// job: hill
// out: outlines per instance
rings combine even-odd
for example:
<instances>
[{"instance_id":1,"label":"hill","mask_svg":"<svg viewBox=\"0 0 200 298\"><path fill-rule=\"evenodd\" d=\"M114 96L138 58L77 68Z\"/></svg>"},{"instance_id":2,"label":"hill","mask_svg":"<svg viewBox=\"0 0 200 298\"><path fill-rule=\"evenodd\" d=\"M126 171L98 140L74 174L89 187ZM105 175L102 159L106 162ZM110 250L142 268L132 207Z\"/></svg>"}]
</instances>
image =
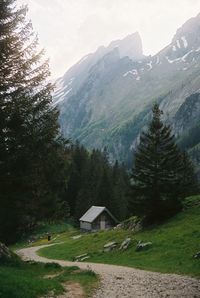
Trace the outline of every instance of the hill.
<instances>
[{"instance_id":1,"label":"hill","mask_svg":"<svg viewBox=\"0 0 200 298\"><path fill-rule=\"evenodd\" d=\"M75 256L87 253L91 257L86 261L121 265L161 272L174 273L189 275L200 277L200 259L194 259L193 255L197 253L200 249L200 223L199 219L200 209L200 196L187 198L185 201L185 210L174 217L164 224L150 228L140 232L135 233L129 230L113 230L88 234L84 234L80 237L73 238L74 235L78 235L80 232L73 233L69 232L63 233L57 236L56 241L62 241L63 243L55 246L44 248L39 251L40 255L50 258L66 260L74 260ZM152 242L152 246L148 249L143 251L136 251L136 246L138 241L147 242ZM107 242L115 241L119 244L115 250L108 252L103 252L103 247ZM132 240L132 244L127 250L123 251L119 250L119 245L129 236ZM35 243L35 245L46 242L43 240Z\"/></svg>"}]
</instances>

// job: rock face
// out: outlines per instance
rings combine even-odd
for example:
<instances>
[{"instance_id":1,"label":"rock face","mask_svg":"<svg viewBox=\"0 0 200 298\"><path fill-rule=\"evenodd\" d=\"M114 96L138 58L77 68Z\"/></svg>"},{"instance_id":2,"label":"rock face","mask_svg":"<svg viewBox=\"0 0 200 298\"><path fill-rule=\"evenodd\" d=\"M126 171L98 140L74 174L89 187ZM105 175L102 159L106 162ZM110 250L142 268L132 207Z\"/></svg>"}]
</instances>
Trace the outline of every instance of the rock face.
<instances>
[{"instance_id":1,"label":"rock face","mask_svg":"<svg viewBox=\"0 0 200 298\"><path fill-rule=\"evenodd\" d=\"M183 135L186 130L190 129L199 125L200 113L200 93L195 93L186 98L185 100L176 113L174 119L174 130L177 135L178 133Z\"/></svg>"},{"instance_id":2,"label":"rock face","mask_svg":"<svg viewBox=\"0 0 200 298\"><path fill-rule=\"evenodd\" d=\"M122 40L118 40L111 42L107 49L107 51L111 51L115 48L118 48L119 52L120 58L126 57L126 56L136 61L144 58L142 46L142 41L140 36L138 32L136 32L134 33L129 35L123 39Z\"/></svg>"},{"instance_id":3,"label":"rock face","mask_svg":"<svg viewBox=\"0 0 200 298\"><path fill-rule=\"evenodd\" d=\"M164 111L165 120L173 125L176 133L179 137L187 132L184 127L188 128L187 123L181 119L187 119L192 127L198 113L193 110L196 116L188 119L185 107L189 105L190 100L186 100L193 94L199 93L200 87L200 14L185 23L182 27L178 29L170 44L154 56L145 57L142 52L142 46L141 39L138 33L128 36L124 39L112 42L107 48L101 47L94 53L84 57L75 65L67 71L65 75L56 82L57 88L54 95L54 105L57 105L60 111L60 121L62 133L67 137L78 140L89 148L94 147L102 148L106 146L112 159L116 158L120 161L130 161L131 151L137 142L139 133L149 120L151 107L156 99ZM197 103L197 108L199 112L199 103Z\"/></svg>"}]
</instances>

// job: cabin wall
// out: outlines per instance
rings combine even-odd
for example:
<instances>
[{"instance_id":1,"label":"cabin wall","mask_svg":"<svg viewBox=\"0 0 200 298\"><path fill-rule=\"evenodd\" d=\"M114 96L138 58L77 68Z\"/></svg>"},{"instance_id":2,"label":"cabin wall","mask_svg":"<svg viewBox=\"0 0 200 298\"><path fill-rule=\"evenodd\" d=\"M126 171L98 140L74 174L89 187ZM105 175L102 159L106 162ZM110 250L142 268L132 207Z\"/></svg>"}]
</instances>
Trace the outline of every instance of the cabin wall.
<instances>
[{"instance_id":1,"label":"cabin wall","mask_svg":"<svg viewBox=\"0 0 200 298\"><path fill-rule=\"evenodd\" d=\"M115 226L115 222L113 220L107 213L108 212L104 212L100 214L94 221L91 226L93 231L100 230L104 230L109 229Z\"/></svg>"},{"instance_id":2,"label":"cabin wall","mask_svg":"<svg viewBox=\"0 0 200 298\"><path fill-rule=\"evenodd\" d=\"M82 230L86 230L90 231L92 229L91 225L92 227L92 224L87 222L81 221L80 224L80 229Z\"/></svg>"}]
</instances>

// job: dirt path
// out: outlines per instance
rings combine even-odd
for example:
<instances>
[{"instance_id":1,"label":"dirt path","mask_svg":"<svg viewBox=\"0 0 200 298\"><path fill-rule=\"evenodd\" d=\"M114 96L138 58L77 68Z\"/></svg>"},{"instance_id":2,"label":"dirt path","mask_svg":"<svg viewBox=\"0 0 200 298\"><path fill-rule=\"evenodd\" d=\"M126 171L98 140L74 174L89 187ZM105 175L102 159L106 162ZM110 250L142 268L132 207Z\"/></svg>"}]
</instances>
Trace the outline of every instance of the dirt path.
<instances>
[{"instance_id":1,"label":"dirt path","mask_svg":"<svg viewBox=\"0 0 200 298\"><path fill-rule=\"evenodd\" d=\"M200 298L200 280L195 279L174 274L164 274L135 269L127 267L111 265L90 263L73 262L48 259L47 258L38 256L36 252L41 248L49 245L42 245L44 246L26 248L16 251L24 260L33 260L43 262L56 262L63 266L69 266L76 265L83 269L90 269L101 275L101 283L99 288L94 295L93 298L135 298L139 297L146 298L161 298L165 297L172 298Z\"/></svg>"}]
</instances>

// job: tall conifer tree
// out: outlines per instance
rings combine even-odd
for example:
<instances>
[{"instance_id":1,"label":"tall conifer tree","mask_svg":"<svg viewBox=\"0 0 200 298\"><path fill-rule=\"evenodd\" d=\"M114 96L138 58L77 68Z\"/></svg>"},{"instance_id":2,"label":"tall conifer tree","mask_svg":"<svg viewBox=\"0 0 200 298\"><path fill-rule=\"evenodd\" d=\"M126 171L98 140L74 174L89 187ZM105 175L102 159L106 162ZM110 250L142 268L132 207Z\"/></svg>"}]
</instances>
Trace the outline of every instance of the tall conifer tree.
<instances>
[{"instance_id":1,"label":"tall conifer tree","mask_svg":"<svg viewBox=\"0 0 200 298\"><path fill-rule=\"evenodd\" d=\"M38 51L37 46L38 42L37 38L33 32L31 22L26 20L27 6L17 8L16 0L1 0L0 3L0 187L1 191L0 226L0 238L8 242L13 241L19 231L33 223L36 217L42 217L41 211L55 202L53 195L55 183L51 186L48 180L49 172L52 168L54 161L49 169L49 158L61 153L59 143L55 141L58 131L57 119L58 115L57 110L51 107L51 103L52 99L51 95L52 87L47 81L49 74L48 62L43 59L43 51ZM51 173L53 178L54 172Z\"/></svg>"},{"instance_id":2,"label":"tall conifer tree","mask_svg":"<svg viewBox=\"0 0 200 298\"><path fill-rule=\"evenodd\" d=\"M139 214L145 216L146 220L150 222L161 220L177 212L181 207L180 201L181 193L180 187L182 179L182 158L179 150L175 143L174 136L172 135L170 127L168 125L164 125L161 119L162 112L159 108L158 104L155 104L153 108L153 118L149 125L147 131L142 133L140 137L140 143L135 153L135 162L133 172L133 193L132 202L134 211Z\"/></svg>"}]
</instances>

